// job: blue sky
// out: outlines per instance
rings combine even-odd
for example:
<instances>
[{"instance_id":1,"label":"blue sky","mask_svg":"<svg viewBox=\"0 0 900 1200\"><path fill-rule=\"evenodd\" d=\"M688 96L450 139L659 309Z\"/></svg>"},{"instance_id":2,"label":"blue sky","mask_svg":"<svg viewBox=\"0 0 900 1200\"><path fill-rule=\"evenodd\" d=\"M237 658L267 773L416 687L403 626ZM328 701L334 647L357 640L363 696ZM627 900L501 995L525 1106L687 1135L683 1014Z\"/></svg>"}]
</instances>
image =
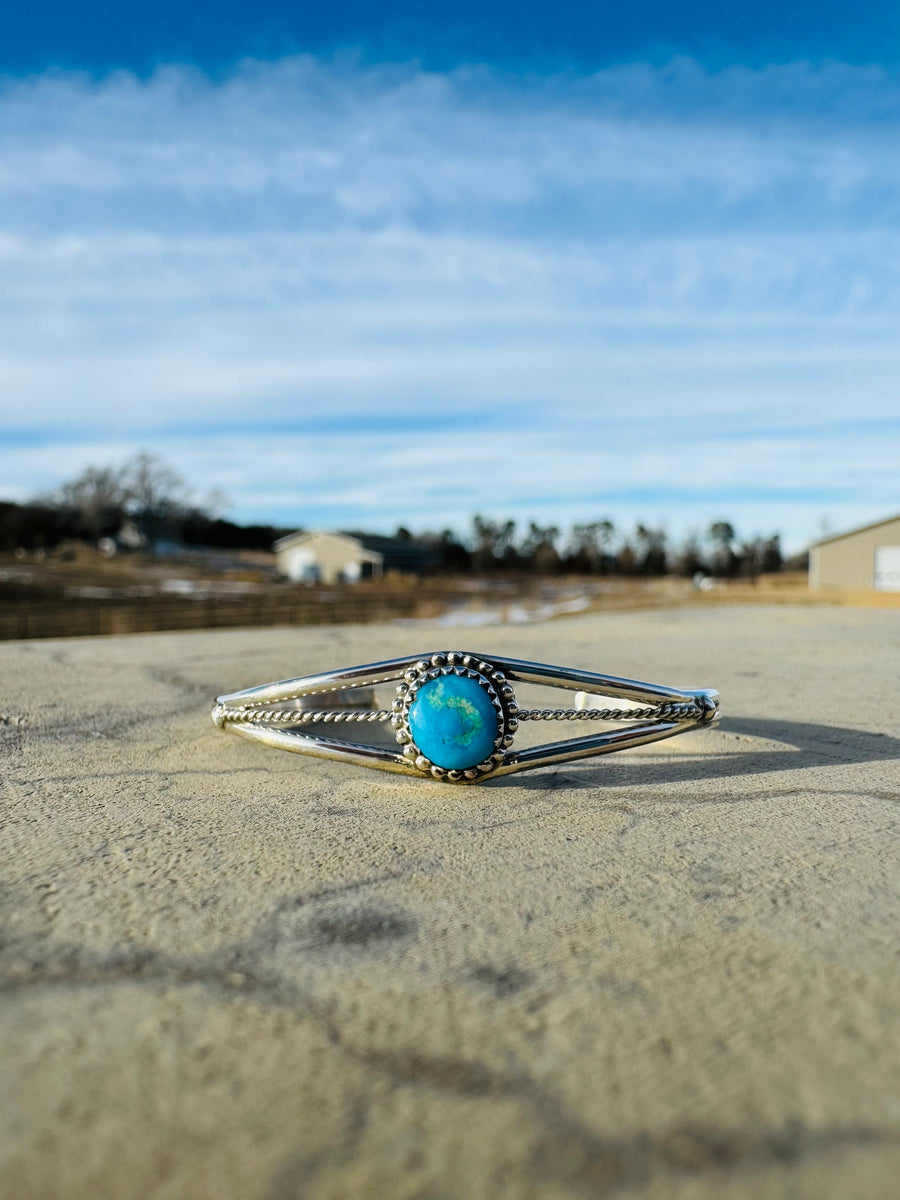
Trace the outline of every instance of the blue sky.
<instances>
[{"instance_id":1,"label":"blue sky","mask_svg":"<svg viewBox=\"0 0 900 1200\"><path fill-rule=\"evenodd\" d=\"M430 6L427 20L415 6L166 5L130 12L104 5L42 5L41 20L21 7L0 50L0 495L23 499L82 469L148 448L170 459L203 491L224 488L237 519L376 528L466 526L473 511L564 523L603 516L665 524L673 536L727 515L746 533L784 531L789 545L900 509L900 9L881 3L755 4L750 25L741 6L637 4L624 8L570 4Z\"/></svg>"},{"instance_id":2,"label":"blue sky","mask_svg":"<svg viewBox=\"0 0 900 1200\"><path fill-rule=\"evenodd\" d=\"M736 63L758 67L774 62L834 59L851 63L896 62L900 45L900 9L888 0L756 0L750 5L717 0L629 0L628 4L603 0L447 0L334 0L329 4L278 0L170 0L124 5L118 0L44 0L38 5L13 5L5 15L0 70L22 73L58 67L101 71L120 66L143 73L163 62L189 62L215 71L246 57L271 59L306 52L327 57L350 46L372 61L418 60L428 69L445 70L466 62L485 62L514 71L593 70L627 61L648 61L660 65L678 55L696 58L713 69Z\"/></svg>"}]
</instances>

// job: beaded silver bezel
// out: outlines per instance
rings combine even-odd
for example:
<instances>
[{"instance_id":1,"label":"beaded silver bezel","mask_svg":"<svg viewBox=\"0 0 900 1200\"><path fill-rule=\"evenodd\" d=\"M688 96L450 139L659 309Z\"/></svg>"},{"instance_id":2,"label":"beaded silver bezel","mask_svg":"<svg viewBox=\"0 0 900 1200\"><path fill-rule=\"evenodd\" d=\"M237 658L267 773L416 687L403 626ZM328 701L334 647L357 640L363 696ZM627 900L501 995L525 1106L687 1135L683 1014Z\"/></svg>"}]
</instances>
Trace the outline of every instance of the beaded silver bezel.
<instances>
[{"instance_id":1,"label":"beaded silver bezel","mask_svg":"<svg viewBox=\"0 0 900 1200\"><path fill-rule=\"evenodd\" d=\"M395 731L396 740L403 746L404 757L422 774L444 781L464 783L474 782L490 774L503 762L518 727L518 706L513 688L502 671L481 657L460 651L448 651L433 654L420 660L405 672L392 705L391 723ZM491 755L481 763L467 769L448 769L435 764L423 754L415 742L409 723L409 713L420 688L428 681L452 674L476 680L488 694L497 715L498 730Z\"/></svg>"}]
</instances>

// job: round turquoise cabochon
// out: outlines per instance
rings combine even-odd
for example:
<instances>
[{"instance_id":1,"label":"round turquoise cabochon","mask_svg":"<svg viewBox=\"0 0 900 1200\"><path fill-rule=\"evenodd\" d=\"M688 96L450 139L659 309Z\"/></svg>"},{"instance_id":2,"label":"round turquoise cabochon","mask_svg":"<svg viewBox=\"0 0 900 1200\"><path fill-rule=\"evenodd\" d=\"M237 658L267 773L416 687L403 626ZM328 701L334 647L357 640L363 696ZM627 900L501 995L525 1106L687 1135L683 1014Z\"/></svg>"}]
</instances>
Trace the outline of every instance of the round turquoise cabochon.
<instances>
[{"instance_id":1,"label":"round turquoise cabochon","mask_svg":"<svg viewBox=\"0 0 900 1200\"><path fill-rule=\"evenodd\" d=\"M408 713L409 726L416 744L422 754L434 764L449 770L464 770L485 761L492 754L498 731L498 716L488 693L482 684L470 677L451 674L427 681L420 687Z\"/></svg>"}]
</instances>

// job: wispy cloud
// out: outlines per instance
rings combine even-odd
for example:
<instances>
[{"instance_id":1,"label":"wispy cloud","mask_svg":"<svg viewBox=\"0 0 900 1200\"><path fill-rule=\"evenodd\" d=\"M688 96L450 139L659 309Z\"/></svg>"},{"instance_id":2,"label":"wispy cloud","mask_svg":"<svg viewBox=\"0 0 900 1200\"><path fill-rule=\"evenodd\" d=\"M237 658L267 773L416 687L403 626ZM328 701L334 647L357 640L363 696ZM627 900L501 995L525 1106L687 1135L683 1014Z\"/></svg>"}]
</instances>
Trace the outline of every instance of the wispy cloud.
<instances>
[{"instance_id":1,"label":"wispy cloud","mask_svg":"<svg viewBox=\"0 0 900 1200\"><path fill-rule=\"evenodd\" d=\"M6 82L0 91L0 399L8 446L0 467L0 491L24 496L93 461L149 445L171 458L203 486L225 486L241 516L303 522L435 525L481 508L566 519L604 511L682 525L727 511L754 528L781 527L796 541L815 533L821 514L846 522L900 506L896 466L900 429L900 160L896 154L900 83L884 70L831 65L706 72L692 62L615 68L590 77L509 77L475 68L446 74L302 59L248 64L221 80L173 67L150 78L53 75Z\"/></svg>"}]
</instances>

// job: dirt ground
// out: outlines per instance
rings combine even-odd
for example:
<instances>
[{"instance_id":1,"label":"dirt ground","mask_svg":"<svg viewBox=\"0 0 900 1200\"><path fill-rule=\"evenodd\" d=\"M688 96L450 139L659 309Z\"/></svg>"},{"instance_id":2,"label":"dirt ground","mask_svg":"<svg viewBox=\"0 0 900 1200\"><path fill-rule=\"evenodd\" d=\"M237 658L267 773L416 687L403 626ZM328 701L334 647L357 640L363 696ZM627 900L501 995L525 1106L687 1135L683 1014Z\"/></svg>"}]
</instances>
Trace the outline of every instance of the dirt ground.
<instances>
[{"instance_id":1,"label":"dirt ground","mask_svg":"<svg viewBox=\"0 0 900 1200\"><path fill-rule=\"evenodd\" d=\"M605 1197L651 1200L894 1200L900 1175L900 970L898 611L819 606L727 604L472 629L420 622L12 642L0 646L0 754L4 823L0 849L0 1196L14 1200L571 1200ZM214 729L208 711L214 695L274 679L415 652L458 648L559 663L676 685L718 687L724 700L722 725L639 749L459 788L278 752Z\"/></svg>"}]
</instances>

